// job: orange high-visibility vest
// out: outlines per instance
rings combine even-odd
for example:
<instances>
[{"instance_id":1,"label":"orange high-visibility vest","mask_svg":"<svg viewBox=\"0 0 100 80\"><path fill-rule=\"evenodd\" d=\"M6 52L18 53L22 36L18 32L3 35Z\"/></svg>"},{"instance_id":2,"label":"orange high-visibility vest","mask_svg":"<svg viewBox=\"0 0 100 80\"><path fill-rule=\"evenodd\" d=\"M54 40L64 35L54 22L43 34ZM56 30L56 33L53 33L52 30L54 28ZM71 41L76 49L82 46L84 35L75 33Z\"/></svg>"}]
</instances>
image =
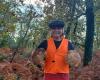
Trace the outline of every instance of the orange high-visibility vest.
<instances>
[{"instance_id":1,"label":"orange high-visibility vest","mask_svg":"<svg viewBox=\"0 0 100 80\"><path fill-rule=\"evenodd\" d=\"M46 59L44 69L44 73L69 73L69 66L66 62L65 59L65 55L69 54L68 53L68 40L64 38L63 38L61 43L58 49L56 49L56 46L55 46L53 38L49 38L51 39L48 39L48 46L46 52Z\"/></svg>"}]
</instances>

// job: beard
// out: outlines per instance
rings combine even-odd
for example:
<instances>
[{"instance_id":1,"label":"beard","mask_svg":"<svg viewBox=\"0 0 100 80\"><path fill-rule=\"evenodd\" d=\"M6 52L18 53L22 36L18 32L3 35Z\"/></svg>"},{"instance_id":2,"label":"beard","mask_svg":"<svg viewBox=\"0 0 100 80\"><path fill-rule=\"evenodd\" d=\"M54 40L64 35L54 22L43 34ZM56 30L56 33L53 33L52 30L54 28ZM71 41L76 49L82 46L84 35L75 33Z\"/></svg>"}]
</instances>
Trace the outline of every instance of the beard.
<instances>
[{"instance_id":1,"label":"beard","mask_svg":"<svg viewBox=\"0 0 100 80\"><path fill-rule=\"evenodd\" d=\"M54 40L59 41L63 40L62 39L63 33L61 32L53 32L55 33L51 34Z\"/></svg>"},{"instance_id":2,"label":"beard","mask_svg":"<svg viewBox=\"0 0 100 80\"><path fill-rule=\"evenodd\" d=\"M64 29L62 28L63 29L58 29L54 30L56 29L51 29L50 32L52 38L57 41L61 41L63 36L64 36Z\"/></svg>"}]
</instances>

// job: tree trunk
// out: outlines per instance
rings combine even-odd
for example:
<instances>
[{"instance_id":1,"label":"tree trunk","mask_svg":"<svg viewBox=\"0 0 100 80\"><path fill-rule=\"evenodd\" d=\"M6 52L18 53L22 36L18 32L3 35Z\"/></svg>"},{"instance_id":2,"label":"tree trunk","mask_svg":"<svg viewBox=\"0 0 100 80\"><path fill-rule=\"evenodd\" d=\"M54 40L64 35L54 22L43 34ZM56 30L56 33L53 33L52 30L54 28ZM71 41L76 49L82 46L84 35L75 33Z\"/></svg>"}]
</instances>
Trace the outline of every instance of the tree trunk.
<instances>
[{"instance_id":1,"label":"tree trunk","mask_svg":"<svg viewBox=\"0 0 100 80\"><path fill-rule=\"evenodd\" d=\"M87 21L86 22L87 28L86 33L85 46L85 52L84 56L83 65L84 66L88 65L92 58L92 55L93 51L92 53L93 48L93 44L94 34L94 13L93 9L94 5L93 4L93 0L86 0L86 17Z\"/></svg>"}]
</instances>

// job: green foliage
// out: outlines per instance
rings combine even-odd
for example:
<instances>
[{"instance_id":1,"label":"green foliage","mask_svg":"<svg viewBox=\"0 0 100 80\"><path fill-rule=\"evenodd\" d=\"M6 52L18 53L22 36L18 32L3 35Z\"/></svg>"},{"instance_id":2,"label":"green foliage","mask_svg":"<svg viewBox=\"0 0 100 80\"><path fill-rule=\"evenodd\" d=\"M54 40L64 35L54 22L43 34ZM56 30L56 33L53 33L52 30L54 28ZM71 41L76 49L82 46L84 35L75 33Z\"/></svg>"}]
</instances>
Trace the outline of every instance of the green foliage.
<instances>
[{"instance_id":1,"label":"green foliage","mask_svg":"<svg viewBox=\"0 0 100 80\"><path fill-rule=\"evenodd\" d=\"M8 47L12 48L19 47L35 48L36 48L43 39L47 39L50 36L48 32L48 21L49 21L53 19L63 19L66 25L65 26L65 33L66 37L72 41L75 45L79 47L83 47L84 49L84 43L86 28L86 21L85 16L83 16L85 12L85 1L83 0L54 0L54 2L50 0L42 0L42 3L44 3L44 7L42 7L42 4L38 2L37 1L35 5L29 4L25 4L23 0L21 3L21 0L17 1L11 0L4 0L0 1L0 47ZM99 13L99 0L94 0L95 4L96 23L95 42L95 46L100 47L96 45L99 43L99 35L100 31L98 25L99 27L99 22L98 24L99 19L98 15L100 15L96 13ZM46 5L47 4L49 5ZM40 11L42 12L39 12Z\"/></svg>"},{"instance_id":2,"label":"green foliage","mask_svg":"<svg viewBox=\"0 0 100 80\"><path fill-rule=\"evenodd\" d=\"M7 59L7 57L5 55L1 54L0 55L0 61L4 61L3 60Z\"/></svg>"},{"instance_id":3,"label":"green foliage","mask_svg":"<svg viewBox=\"0 0 100 80\"><path fill-rule=\"evenodd\" d=\"M95 31L94 44L94 49L100 49L100 4L99 6L100 2L99 0L95 0L94 3L95 1L95 9L94 7L95 15Z\"/></svg>"},{"instance_id":4,"label":"green foliage","mask_svg":"<svg viewBox=\"0 0 100 80\"><path fill-rule=\"evenodd\" d=\"M3 76L1 74L0 76L0 80L3 80Z\"/></svg>"}]
</instances>

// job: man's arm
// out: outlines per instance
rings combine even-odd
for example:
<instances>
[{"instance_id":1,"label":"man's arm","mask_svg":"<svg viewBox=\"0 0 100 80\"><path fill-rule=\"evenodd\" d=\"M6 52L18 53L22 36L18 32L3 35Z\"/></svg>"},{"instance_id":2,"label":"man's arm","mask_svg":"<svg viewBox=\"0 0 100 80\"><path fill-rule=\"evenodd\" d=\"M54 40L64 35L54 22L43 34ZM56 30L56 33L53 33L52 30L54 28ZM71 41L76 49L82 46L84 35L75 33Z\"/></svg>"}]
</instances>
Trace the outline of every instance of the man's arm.
<instances>
[{"instance_id":1,"label":"man's arm","mask_svg":"<svg viewBox=\"0 0 100 80\"><path fill-rule=\"evenodd\" d=\"M75 49L73 44L69 41L68 44L68 60L69 64L74 66L77 67L78 67L81 62L81 58L79 54Z\"/></svg>"},{"instance_id":2,"label":"man's arm","mask_svg":"<svg viewBox=\"0 0 100 80\"><path fill-rule=\"evenodd\" d=\"M40 44L36 50L32 52L32 61L35 65L42 66L43 66L44 62L44 56L46 55L42 54L46 51L47 47L47 40L44 40L44 41L40 43Z\"/></svg>"},{"instance_id":3,"label":"man's arm","mask_svg":"<svg viewBox=\"0 0 100 80\"><path fill-rule=\"evenodd\" d=\"M78 67L80 65L81 61L81 57L77 51L75 50L69 50L68 56L68 60L69 64L74 65L72 66Z\"/></svg>"},{"instance_id":4,"label":"man's arm","mask_svg":"<svg viewBox=\"0 0 100 80\"><path fill-rule=\"evenodd\" d=\"M36 49L36 50L32 52L32 62L39 67L43 67L44 63L43 56L42 52L43 54L44 50L45 49L40 48Z\"/></svg>"}]
</instances>

